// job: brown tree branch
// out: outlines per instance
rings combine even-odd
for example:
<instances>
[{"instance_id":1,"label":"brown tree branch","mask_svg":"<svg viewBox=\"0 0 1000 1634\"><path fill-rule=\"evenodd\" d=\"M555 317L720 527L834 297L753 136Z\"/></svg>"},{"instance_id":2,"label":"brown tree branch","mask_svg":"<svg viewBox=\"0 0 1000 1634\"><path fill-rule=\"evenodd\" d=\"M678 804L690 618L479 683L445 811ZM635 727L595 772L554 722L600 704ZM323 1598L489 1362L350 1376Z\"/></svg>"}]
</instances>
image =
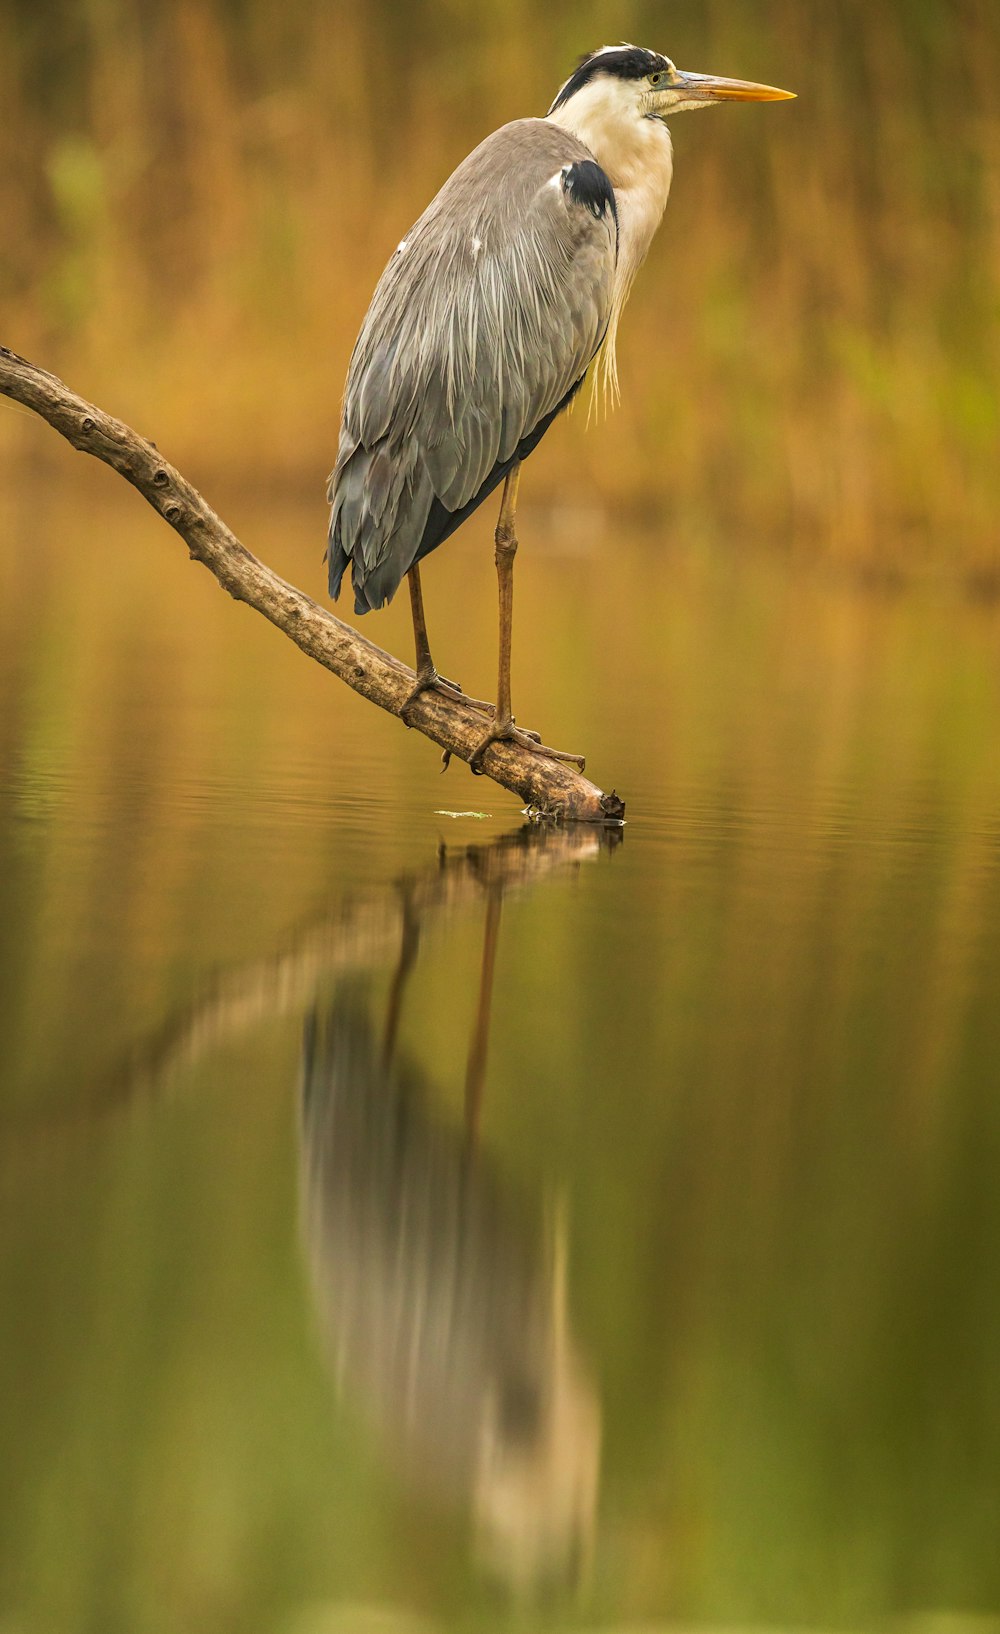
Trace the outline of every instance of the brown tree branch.
<instances>
[{"instance_id":1,"label":"brown tree branch","mask_svg":"<svg viewBox=\"0 0 1000 1634\"><path fill-rule=\"evenodd\" d=\"M73 393L57 378L0 345L0 393L35 411L76 448L105 462L128 481L186 542L192 558L204 564L233 598L254 608L313 658L370 701L398 717L413 684L413 670L380 649L275 574L244 547L191 484L136 432ZM605 794L567 763L555 761L513 742L492 744L483 759L485 775L517 795L524 804L545 815L587 822L619 821L625 808L615 793ZM421 694L408 711L409 723L454 756L469 761L484 732L483 715L442 693L429 691Z\"/></svg>"}]
</instances>

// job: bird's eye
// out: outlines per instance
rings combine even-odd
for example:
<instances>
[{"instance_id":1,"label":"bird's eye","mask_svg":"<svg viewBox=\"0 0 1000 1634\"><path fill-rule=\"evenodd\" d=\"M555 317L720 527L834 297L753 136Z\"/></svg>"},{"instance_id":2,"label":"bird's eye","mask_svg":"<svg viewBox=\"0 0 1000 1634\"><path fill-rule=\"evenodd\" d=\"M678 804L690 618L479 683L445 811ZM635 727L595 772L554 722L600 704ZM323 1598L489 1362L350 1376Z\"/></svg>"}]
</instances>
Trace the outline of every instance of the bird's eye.
<instances>
[{"instance_id":1,"label":"bird's eye","mask_svg":"<svg viewBox=\"0 0 1000 1634\"><path fill-rule=\"evenodd\" d=\"M652 73L649 77L650 84L655 87L660 85L665 79L667 75L662 71L657 71Z\"/></svg>"}]
</instances>

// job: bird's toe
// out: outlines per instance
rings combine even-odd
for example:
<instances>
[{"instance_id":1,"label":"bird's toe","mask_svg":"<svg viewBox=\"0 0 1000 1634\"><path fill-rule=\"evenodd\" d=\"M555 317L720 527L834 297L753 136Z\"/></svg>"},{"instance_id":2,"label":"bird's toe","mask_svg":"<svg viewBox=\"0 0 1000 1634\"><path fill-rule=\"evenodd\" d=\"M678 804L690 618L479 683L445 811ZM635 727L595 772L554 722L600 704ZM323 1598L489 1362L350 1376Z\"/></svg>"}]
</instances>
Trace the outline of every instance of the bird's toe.
<instances>
[{"instance_id":1,"label":"bird's toe","mask_svg":"<svg viewBox=\"0 0 1000 1634\"><path fill-rule=\"evenodd\" d=\"M495 724L474 749L468 763L474 775L483 775L483 759L488 748L495 742L506 741L515 742L534 752L554 760L575 764L581 772L585 769L585 757L579 755L558 750L543 743L539 733L517 727L512 719Z\"/></svg>"}]
</instances>

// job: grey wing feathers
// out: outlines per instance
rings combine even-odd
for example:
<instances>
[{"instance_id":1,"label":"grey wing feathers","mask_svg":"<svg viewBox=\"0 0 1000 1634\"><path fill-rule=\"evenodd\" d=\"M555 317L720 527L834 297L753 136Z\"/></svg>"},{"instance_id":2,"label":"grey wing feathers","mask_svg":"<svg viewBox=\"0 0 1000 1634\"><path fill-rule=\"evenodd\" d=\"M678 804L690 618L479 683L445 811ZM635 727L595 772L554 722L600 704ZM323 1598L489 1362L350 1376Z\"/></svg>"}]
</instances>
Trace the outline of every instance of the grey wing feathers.
<instances>
[{"instance_id":1,"label":"grey wing feathers","mask_svg":"<svg viewBox=\"0 0 1000 1634\"><path fill-rule=\"evenodd\" d=\"M401 244L381 276L353 352L348 376L337 462L330 480L329 586L334 597L350 560L358 611L383 605L417 557L434 500L450 514L467 509L500 463L511 461L523 439L561 404L584 374L603 338L610 313L617 239L613 194L607 182L608 210L586 207L566 184L566 171L582 162L597 170L589 151L572 136L542 120L522 120L496 131L461 164Z\"/></svg>"}]
</instances>

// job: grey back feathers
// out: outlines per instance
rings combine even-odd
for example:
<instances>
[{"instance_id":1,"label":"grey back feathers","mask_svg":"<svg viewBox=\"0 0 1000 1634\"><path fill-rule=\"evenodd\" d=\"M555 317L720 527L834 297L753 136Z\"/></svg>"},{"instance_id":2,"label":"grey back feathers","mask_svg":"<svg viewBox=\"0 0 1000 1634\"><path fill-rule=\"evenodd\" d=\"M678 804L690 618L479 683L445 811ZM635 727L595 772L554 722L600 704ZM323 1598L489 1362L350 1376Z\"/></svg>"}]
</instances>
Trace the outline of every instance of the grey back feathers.
<instances>
[{"instance_id":1,"label":"grey back feathers","mask_svg":"<svg viewBox=\"0 0 1000 1634\"><path fill-rule=\"evenodd\" d=\"M531 446L582 379L604 336L611 309L617 248L614 190L587 148L571 134L539 118L510 123L487 138L454 172L391 258L377 286L352 355L345 396L337 462L330 479L329 579L334 598L350 561L357 612L379 607L390 598L410 567L445 537Z\"/></svg>"}]
</instances>

